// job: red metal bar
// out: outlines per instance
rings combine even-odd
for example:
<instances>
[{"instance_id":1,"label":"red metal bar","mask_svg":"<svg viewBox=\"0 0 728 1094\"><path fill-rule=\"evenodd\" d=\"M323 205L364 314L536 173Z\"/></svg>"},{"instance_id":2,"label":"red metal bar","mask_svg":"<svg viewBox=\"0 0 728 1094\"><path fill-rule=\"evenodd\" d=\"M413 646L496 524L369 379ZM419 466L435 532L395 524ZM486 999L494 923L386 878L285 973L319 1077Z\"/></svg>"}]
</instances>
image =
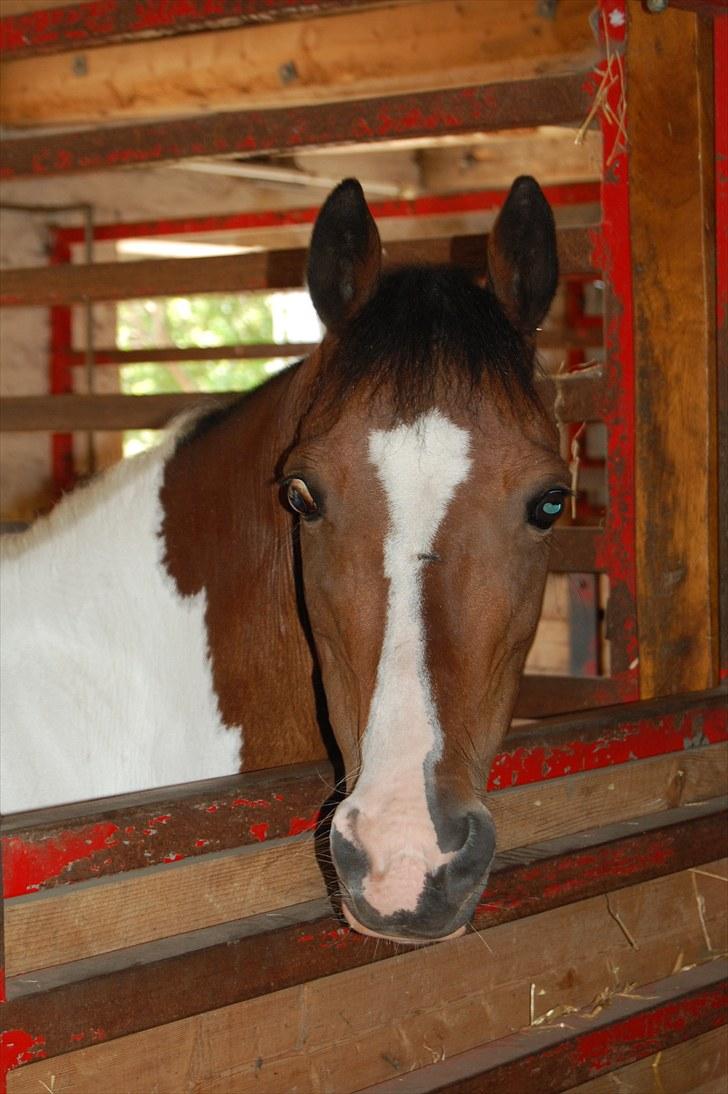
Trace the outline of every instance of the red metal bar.
<instances>
[{"instance_id":1,"label":"red metal bar","mask_svg":"<svg viewBox=\"0 0 728 1094\"><path fill-rule=\"evenodd\" d=\"M302 226L313 224L320 210L320 205L269 211L247 211L234 214L173 218L149 221L94 225L94 237L95 241L105 241L182 234L206 233ZM509 190L494 189L445 195L427 195L413 199L386 200L369 203L375 219L408 218L496 211L503 205ZM544 187L544 193L553 206L564 206L599 203L601 193L599 183L575 183ZM67 244L81 244L84 240L83 228L70 226L55 228L58 238Z\"/></svg>"},{"instance_id":2,"label":"red metal bar","mask_svg":"<svg viewBox=\"0 0 728 1094\"><path fill-rule=\"evenodd\" d=\"M364 6L367 0L93 0L85 3L73 3L57 8L37 10L0 19L0 50L6 60L43 53L82 49L128 40L176 35L198 31L274 22L309 15L316 15Z\"/></svg>"},{"instance_id":3,"label":"red metal bar","mask_svg":"<svg viewBox=\"0 0 728 1094\"><path fill-rule=\"evenodd\" d=\"M5 897L20 896L51 888L149 866L154 866L292 835L315 828L332 774L330 767L307 765L219 779L174 793L165 788L102 803L81 803L42 812L35 820L32 814L4 819ZM510 734L492 764L487 790L492 792L596 770L728 740L728 712L724 690L685 699L642 703L522 729Z\"/></svg>"},{"instance_id":4,"label":"red metal bar","mask_svg":"<svg viewBox=\"0 0 728 1094\"><path fill-rule=\"evenodd\" d=\"M49 369L49 393L54 394L70 394L73 390L73 378L70 356L72 345L72 312L69 306L55 306L50 308L51 331ZM64 493L73 488L76 482L76 473L74 464L73 437L72 433L58 433L51 435L51 471L54 498L58 499ZM50 262L55 265L71 262L71 247L54 232L52 236Z\"/></svg>"},{"instance_id":5,"label":"red metal bar","mask_svg":"<svg viewBox=\"0 0 728 1094\"><path fill-rule=\"evenodd\" d=\"M592 90L595 94L602 80L612 82L606 95L611 112L600 111L603 140L602 223L599 235L594 235L596 269L602 269L605 285L605 374L613 398L606 422L608 433L607 475L608 479L608 504L606 524L599 560L610 579L610 596L607 611L607 635L611 643L611 675L623 682L628 694L635 699L639 696L638 650L636 616L636 565L634 479L634 439L635 421L633 313L629 207L629 155L624 132L614 120L623 116L629 98L620 51L624 46L627 27L626 0L600 0L600 27L607 57L599 66Z\"/></svg>"},{"instance_id":6,"label":"red metal bar","mask_svg":"<svg viewBox=\"0 0 728 1094\"><path fill-rule=\"evenodd\" d=\"M584 83L585 72L561 75L353 101L223 113L114 127L91 128L58 134L5 140L0 178L37 177L169 162L197 156L226 155L251 156L274 152L345 143L365 144L446 133L462 133L580 122L590 106Z\"/></svg>"}]
</instances>

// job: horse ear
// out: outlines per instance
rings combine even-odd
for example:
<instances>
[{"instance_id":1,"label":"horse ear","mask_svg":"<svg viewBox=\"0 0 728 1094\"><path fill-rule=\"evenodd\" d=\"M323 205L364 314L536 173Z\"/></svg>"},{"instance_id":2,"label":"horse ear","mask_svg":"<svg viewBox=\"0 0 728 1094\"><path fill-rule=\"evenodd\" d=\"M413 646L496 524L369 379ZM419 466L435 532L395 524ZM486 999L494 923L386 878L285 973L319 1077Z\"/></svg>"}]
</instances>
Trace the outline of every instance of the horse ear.
<instances>
[{"instance_id":1,"label":"horse ear","mask_svg":"<svg viewBox=\"0 0 728 1094\"><path fill-rule=\"evenodd\" d=\"M507 199L498 216L488 241L488 268L490 285L513 325L526 334L533 334L548 311L556 289L558 278L558 265L554 219L551 209L538 183L531 176L521 176L514 181Z\"/></svg>"},{"instance_id":2,"label":"horse ear","mask_svg":"<svg viewBox=\"0 0 728 1094\"><path fill-rule=\"evenodd\" d=\"M314 226L308 258L307 281L314 307L328 331L338 332L358 313L376 289L381 267L381 242L377 228L366 203L361 185L353 178L340 183L329 196L320 211Z\"/></svg>"}]
</instances>

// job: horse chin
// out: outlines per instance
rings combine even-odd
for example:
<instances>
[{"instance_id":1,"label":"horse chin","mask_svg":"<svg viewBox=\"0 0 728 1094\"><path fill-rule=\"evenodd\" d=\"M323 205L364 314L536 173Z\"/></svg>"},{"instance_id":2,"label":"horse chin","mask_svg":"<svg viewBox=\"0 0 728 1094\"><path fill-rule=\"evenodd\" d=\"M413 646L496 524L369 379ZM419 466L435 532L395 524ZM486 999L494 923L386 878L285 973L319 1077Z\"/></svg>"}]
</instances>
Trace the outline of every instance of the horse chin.
<instances>
[{"instance_id":1,"label":"horse chin","mask_svg":"<svg viewBox=\"0 0 728 1094\"><path fill-rule=\"evenodd\" d=\"M445 935L433 938L429 937L416 938L383 933L372 930L361 924L351 912L344 901L342 903L342 913L350 927L357 932L370 937L384 939L390 941L413 946L447 941L462 936L466 930L466 926L464 925Z\"/></svg>"}]
</instances>

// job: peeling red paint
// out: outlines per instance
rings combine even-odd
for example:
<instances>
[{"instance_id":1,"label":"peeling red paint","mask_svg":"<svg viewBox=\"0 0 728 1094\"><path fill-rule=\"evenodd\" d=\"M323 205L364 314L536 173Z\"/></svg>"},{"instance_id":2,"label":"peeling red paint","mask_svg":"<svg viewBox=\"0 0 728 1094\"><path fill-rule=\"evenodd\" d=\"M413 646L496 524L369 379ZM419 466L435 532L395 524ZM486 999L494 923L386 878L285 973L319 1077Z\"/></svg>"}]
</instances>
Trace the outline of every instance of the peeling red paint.
<instances>
[{"instance_id":1,"label":"peeling red paint","mask_svg":"<svg viewBox=\"0 0 728 1094\"><path fill-rule=\"evenodd\" d=\"M37 891L48 876L57 876L76 861L89 858L97 852L108 849L112 837L119 829L117 825L110 822L101 822L83 828L75 832L61 832L54 838L46 839L41 843L29 843L12 836L4 837L2 841L3 855L3 896L7 898L23 895Z\"/></svg>"},{"instance_id":2,"label":"peeling red paint","mask_svg":"<svg viewBox=\"0 0 728 1094\"><path fill-rule=\"evenodd\" d=\"M171 818L171 814L166 814L151 818L150 823L152 825L162 824L166 824Z\"/></svg>"},{"instance_id":3,"label":"peeling red paint","mask_svg":"<svg viewBox=\"0 0 728 1094\"><path fill-rule=\"evenodd\" d=\"M250 808L270 808L270 802L263 799L258 799L254 800L243 797L239 797L232 801L232 806L233 808L242 806Z\"/></svg>"},{"instance_id":4,"label":"peeling red paint","mask_svg":"<svg viewBox=\"0 0 728 1094\"><path fill-rule=\"evenodd\" d=\"M163 863L170 863L179 861L187 857L181 853L173 852L163 857Z\"/></svg>"},{"instance_id":5,"label":"peeling red paint","mask_svg":"<svg viewBox=\"0 0 728 1094\"><path fill-rule=\"evenodd\" d=\"M218 805L214 804L207 806L206 808L206 812L211 813L217 813L218 811Z\"/></svg>"},{"instance_id":6,"label":"peeling red paint","mask_svg":"<svg viewBox=\"0 0 728 1094\"><path fill-rule=\"evenodd\" d=\"M288 834L290 836L298 835L304 832L314 830L318 823L320 815L318 809L315 814L308 818L294 816L291 820L289 825Z\"/></svg>"},{"instance_id":7,"label":"peeling red paint","mask_svg":"<svg viewBox=\"0 0 728 1094\"><path fill-rule=\"evenodd\" d=\"M47 1055L44 1049L46 1041L42 1035L34 1035L22 1029L10 1029L0 1032L0 1073L4 1073L20 1066L42 1058Z\"/></svg>"},{"instance_id":8,"label":"peeling red paint","mask_svg":"<svg viewBox=\"0 0 728 1094\"><path fill-rule=\"evenodd\" d=\"M257 841L265 841L268 837L269 826L267 822L259 822L261 823L250 825L249 831Z\"/></svg>"},{"instance_id":9,"label":"peeling red paint","mask_svg":"<svg viewBox=\"0 0 728 1094\"><path fill-rule=\"evenodd\" d=\"M194 843L195 847L204 847L209 845L210 841L207 839L196 839Z\"/></svg>"},{"instance_id":10,"label":"peeling red paint","mask_svg":"<svg viewBox=\"0 0 728 1094\"><path fill-rule=\"evenodd\" d=\"M595 1030L579 1038L575 1047L575 1058L578 1065L587 1065L596 1073L619 1066L633 1057L634 1045L639 1044L640 1056L648 1056L660 1051L663 1046L666 1031L675 1032L690 1028L696 1019L706 1014L713 1016L708 1028L717 1028L725 1022L726 1008L728 1004L728 991L724 985L694 997L665 1004L657 1010L629 1017L615 1025Z\"/></svg>"}]
</instances>

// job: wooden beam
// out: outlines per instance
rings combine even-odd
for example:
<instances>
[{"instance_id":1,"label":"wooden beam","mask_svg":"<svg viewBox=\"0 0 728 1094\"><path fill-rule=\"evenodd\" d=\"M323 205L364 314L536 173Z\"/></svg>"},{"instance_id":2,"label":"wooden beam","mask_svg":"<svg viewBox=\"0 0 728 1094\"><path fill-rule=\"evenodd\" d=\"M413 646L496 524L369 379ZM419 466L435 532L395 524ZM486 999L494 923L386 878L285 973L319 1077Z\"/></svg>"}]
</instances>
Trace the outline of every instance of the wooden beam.
<instances>
[{"instance_id":1,"label":"wooden beam","mask_svg":"<svg viewBox=\"0 0 728 1094\"><path fill-rule=\"evenodd\" d=\"M144 946L90 960L83 971L73 966L36 972L32 983L13 981L12 1026L44 1033L44 1052L50 1057L93 1042L93 1028L104 1028L106 1039L114 1039L151 1026L182 1019L198 1011L215 1009L328 975L396 957L398 946L350 935L323 901L292 908L279 917L266 916L200 932L194 939L184 938ZM724 814L709 805L685 808L537 844L497 858L488 888L488 899L476 911L475 927L482 931L629 885L635 885L717 860L725 853ZM585 855L589 858L590 870L583 870ZM328 936L336 945L321 945Z\"/></svg>"},{"instance_id":2,"label":"wooden beam","mask_svg":"<svg viewBox=\"0 0 728 1094\"><path fill-rule=\"evenodd\" d=\"M712 892L706 900L706 879L687 870L610 893L544 912L436 946L405 951L387 961L336 972L349 947L369 947L371 942L343 931L302 941L282 968L295 972L307 944L332 954L332 975L321 976L265 996L234 1003L107 1041L105 1028L97 1029L97 1043L19 1067L9 1075L8 1094L37 1094L42 1084L78 1094L98 1094L112 1076L118 1090L153 1090L165 1094L188 1090L225 1094L231 1090L334 1090L343 1093L429 1065L440 1052L444 1058L539 1022L523 1033L533 1053L543 1042L548 1010L589 1007L592 1015L579 1029L587 1039L571 1059L581 1057L588 1074L600 1043L615 1046L602 1062L618 1058L618 1043L628 1041L629 1024L612 1040L595 1031L594 999L624 993L634 997L623 1002L636 1008L668 1000L643 998L635 988L674 975L676 993L697 989L705 994L684 1009L696 1022L689 1031L712 1028L724 1018L724 993L716 979L724 974L724 963L715 964L704 931L720 948L725 931L725 906ZM211 976L203 960L197 979L165 983L166 992L153 992L160 1004L181 997L194 1007ZM259 962L236 964L236 980L243 989L250 976L260 977ZM674 1009L662 1026L676 1038L686 1022L677 1020ZM128 999L125 1009L149 1012L146 999ZM702 928L695 886L706 903ZM674 972L684 965L704 964L706 969ZM726 870L723 862L705 865L715 873ZM113 1001L113 975L106 984ZM520 1082L507 1090L527 1090ZM605 1021L615 1012L604 1006ZM92 1024L85 1012L83 1029Z\"/></svg>"},{"instance_id":3,"label":"wooden beam","mask_svg":"<svg viewBox=\"0 0 728 1094\"><path fill-rule=\"evenodd\" d=\"M245 915L254 915L327 895L312 839L301 837L176 863L173 869L132 871L115 879L114 884L73 886L7 901L5 923L6 973L12 976L223 923ZM487 800L497 829L499 850L506 851L526 844L534 838L547 839L672 808L685 801L701 802L718 796L724 789L723 769L728 758L728 744L723 743L622 765L619 770L604 769L493 793Z\"/></svg>"},{"instance_id":4,"label":"wooden beam","mask_svg":"<svg viewBox=\"0 0 728 1094\"><path fill-rule=\"evenodd\" d=\"M611 1094L615 1091L638 1091L661 1090L659 1075L667 1076L671 1091L709 1091L701 1080L707 1078L711 1089L718 1091L725 1076L726 1046L725 1016L727 962L723 960L713 967L711 962L641 987L637 996L619 995L603 1010L588 1009L544 1026L536 1043L532 1028L410 1072L398 1079L360 1089L359 1094L499 1094L505 1091L531 1091L533 1076L537 1074L539 1094L569 1089L574 1094ZM643 1059L646 1050L659 1045L661 1050L649 1060Z\"/></svg>"},{"instance_id":5,"label":"wooden beam","mask_svg":"<svg viewBox=\"0 0 728 1094\"><path fill-rule=\"evenodd\" d=\"M145 349L122 350L111 347L95 348L94 353L94 365L124 367L140 363L171 363L204 362L216 360L253 360L283 358L295 359L304 357L314 350L318 343L271 343L239 344L199 347L161 347ZM81 351L72 351L68 358L72 367L84 367L86 355ZM565 336L560 344L567 344Z\"/></svg>"},{"instance_id":6,"label":"wooden beam","mask_svg":"<svg viewBox=\"0 0 728 1094\"><path fill-rule=\"evenodd\" d=\"M191 115L219 111L297 106L475 83L494 83L587 69L598 57L588 20L591 0L561 0L552 19L541 17L530 0L490 0L485 8L480 0L423 0L416 4L400 4L383 11L350 11L297 23L275 23L158 41L143 41L100 48L87 52L8 61L4 66L0 100L0 120L4 126L15 127L110 123L119 120Z\"/></svg>"},{"instance_id":7,"label":"wooden beam","mask_svg":"<svg viewBox=\"0 0 728 1094\"><path fill-rule=\"evenodd\" d=\"M316 827L325 790L336 780L330 764L322 762L241 774L175 787L166 787L89 802L78 802L4 818L0 826L5 857L5 898L16 897L176 861L203 857L236 848L281 839ZM684 697L633 703L511 729L493 761L487 784L488 792L619 765L661 754L679 754L707 743L716 744L728 740L728 715L725 690Z\"/></svg>"},{"instance_id":8,"label":"wooden beam","mask_svg":"<svg viewBox=\"0 0 728 1094\"><path fill-rule=\"evenodd\" d=\"M33 5L24 0L4 0L0 22L0 51L6 59L79 50L124 41L165 37L207 30L245 26L377 6L391 0L185 0L184 4L132 3L127 0L104 0L101 10L98 1L70 3L66 0L38 0Z\"/></svg>"},{"instance_id":9,"label":"wooden beam","mask_svg":"<svg viewBox=\"0 0 728 1094\"><path fill-rule=\"evenodd\" d=\"M204 362L216 360L253 360L279 358L302 358L316 348L317 343L241 343L202 347L153 347L145 349L123 350L112 347L102 347L94 349L94 364L98 366L126 367L138 363L171 363ZM550 349L567 347L588 349L600 347L603 339L600 331L574 332L564 326L540 332L538 336L538 349ZM589 399L589 413L593 413L592 383L580 384L577 373L564 375L566 382L560 385L565 389L561 396L563 407L560 420L576 420L563 417L564 413L579 413L583 397ZM69 364L73 367L85 367L85 354L81 351L72 351L69 355ZM584 420L583 412L578 421Z\"/></svg>"},{"instance_id":10,"label":"wooden beam","mask_svg":"<svg viewBox=\"0 0 728 1094\"><path fill-rule=\"evenodd\" d=\"M636 390L636 498L638 618L641 694L645 697L709 687L717 678L718 648L716 367L713 199L712 42L707 28L694 13L670 9L654 17L633 3L628 41L628 133L631 150L630 185L631 248L634 279Z\"/></svg>"},{"instance_id":11,"label":"wooden beam","mask_svg":"<svg viewBox=\"0 0 728 1094\"><path fill-rule=\"evenodd\" d=\"M39 267L3 271L0 306L52 306L78 303L221 292L234 293L272 289L298 288L303 287L307 248L191 259L168 259ZM435 239L392 241L384 247L385 262L388 266L424 263L452 263L480 276L486 272L487 235L479 234ZM592 265L588 229L570 228L558 231L559 258L563 274L588 272Z\"/></svg>"},{"instance_id":12,"label":"wooden beam","mask_svg":"<svg viewBox=\"0 0 728 1094\"><path fill-rule=\"evenodd\" d=\"M98 127L52 135L4 140L0 179L54 175L158 164L193 157L231 155L244 157L345 143L370 144L404 138L491 131L543 125L569 124L583 120L592 105L587 88L590 69L571 74L549 75L520 80L326 104L233 112L123 126Z\"/></svg>"}]
</instances>

